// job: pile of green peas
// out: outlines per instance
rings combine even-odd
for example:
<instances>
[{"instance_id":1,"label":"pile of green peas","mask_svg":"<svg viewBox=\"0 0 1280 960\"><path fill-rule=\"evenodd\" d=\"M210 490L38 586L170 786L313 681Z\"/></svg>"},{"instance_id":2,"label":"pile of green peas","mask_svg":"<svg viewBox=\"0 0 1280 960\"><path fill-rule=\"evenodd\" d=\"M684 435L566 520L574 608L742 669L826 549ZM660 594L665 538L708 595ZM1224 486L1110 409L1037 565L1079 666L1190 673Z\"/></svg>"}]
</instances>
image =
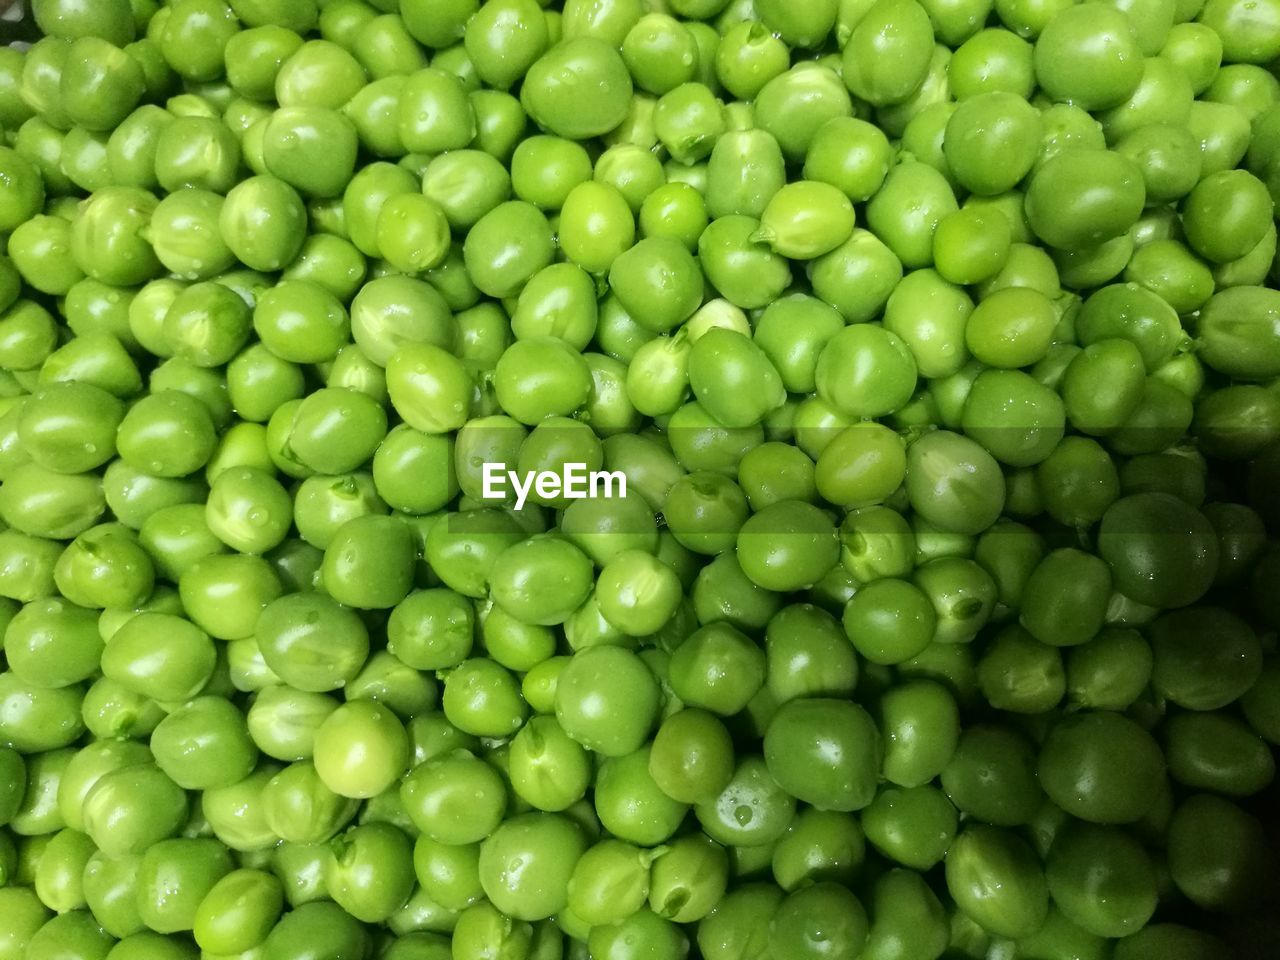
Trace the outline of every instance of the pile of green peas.
<instances>
[{"instance_id":1,"label":"pile of green peas","mask_svg":"<svg viewBox=\"0 0 1280 960\"><path fill-rule=\"evenodd\" d=\"M1280 0L31 0L36 39L0 53L0 960L1265 960L1279 955L1275 748L1280 742L1280 299L1275 202L1280 199ZM623 475L627 493L576 499L535 489L525 506L486 490L486 466L555 473L571 463Z\"/></svg>"}]
</instances>

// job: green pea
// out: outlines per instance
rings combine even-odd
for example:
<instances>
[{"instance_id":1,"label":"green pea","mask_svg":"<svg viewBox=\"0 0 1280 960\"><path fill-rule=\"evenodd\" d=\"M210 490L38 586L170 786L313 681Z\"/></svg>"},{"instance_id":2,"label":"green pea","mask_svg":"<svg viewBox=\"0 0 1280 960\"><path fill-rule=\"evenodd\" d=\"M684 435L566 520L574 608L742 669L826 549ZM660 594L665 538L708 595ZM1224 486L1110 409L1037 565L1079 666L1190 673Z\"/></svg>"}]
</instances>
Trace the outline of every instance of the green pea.
<instances>
[{"instance_id":1,"label":"green pea","mask_svg":"<svg viewBox=\"0 0 1280 960\"><path fill-rule=\"evenodd\" d=\"M883 788L863 815L869 838L876 848L895 861L916 869L927 869L941 861L947 847L957 831L957 813L943 792L930 785L905 789L890 787Z\"/></svg>"},{"instance_id":2,"label":"green pea","mask_svg":"<svg viewBox=\"0 0 1280 960\"><path fill-rule=\"evenodd\" d=\"M326 872L326 887L339 905L354 917L366 923L376 923L386 920L408 900L415 880L412 868L412 843L401 830L391 824L374 822L352 828L331 842L335 855Z\"/></svg>"},{"instance_id":3,"label":"green pea","mask_svg":"<svg viewBox=\"0 0 1280 960\"><path fill-rule=\"evenodd\" d=\"M267 172L297 190L305 197L334 197L342 194L353 175L358 144L356 127L348 118L335 110L317 106L283 107L271 114L263 130L262 155Z\"/></svg>"},{"instance_id":4,"label":"green pea","mask_svg":"<svg viewBox=\"0 0 1280 960\"><path fill-rule=\"evenodd\" d=\"M683 245L672 239L661 237L645 238L614 259L609 272L610 286L622 305L642 325L658 333L673 329L691 316L701 303L702 285L692 256ZM672 283L673 278L681 278L679 284Z\"/></svg>"},{"instance_id":5,"label":"green pea","mask_svg":"<svg viewBox=\"0 0 1280 960\"><path fill-rule=\"evenodd\" d=\"M730 131L717 139L708 160L707 208L713 218L732 216L760 217L771 198L785 183L784 160L777 141L765 130Z\"/></svg>"},{"instance_id":6,"label":"green pea","mask_svg":"<svg viewBox=\"0 0 1280 960\"><path fill-rule=\"evenodd\" d=\"M1121 234L1138 219L1145 193L1140 168L1121 154L1084 147L1074 147L1061 151L1041 164L1032 175L1027 193L1026 208L1028 219L1037 236L1053 247L1076 250L1094 246Z\"/></svg>"},{"instance_id":7,"label":"green pea","mask_svg":"<svg viewBox=\"0 0 1280 960\"><path fill-rule=\"evenodd\" d=\"M167 341L174 356L203 368L220 366L230 361L246 343L251 327L251 310L234 290L215 282L193 284L177 295L166 313L161 332Z\"/></svg>"},{"instance_id":8,"label":"green pea","mask_svg":"<svg viewBox=\"0 0 1280 960\"><path fill-rule=\"evenodd\" d=\"M1166 724L1167 743L1166 754L1172 779L1192 789L1209 790L1231 796L1247 796L1261 790L1274 775L1274 762L1264 740L1244 721L1220 712L1179 714Z\"/></svg>"},{"instance_id":9,"label":"green pea","mask_svg":"<svg viewBox=\"0 0 1280 960\"><path fill-rule=\"evenodd\" d=\"M368 81L364 71L352 54L337 44L326 40L308 40L285 60L275 80L275 98L282 107L303 106L314 106L339 109Z\"/></svg>"},{"instance_id":10,"label":"green pea","mask_svg":"<svg viewBox=\"0 0 1280 960\"><path fill-rule=\"evenodd\" d=\"M522 201L509 201L496 207L480 219L467 235L464 250L468 271L481 291L495 297L508 297L516 295L528 280L551 261L553 250L551 230L542 213L535 207Z\"/></svg>"},{"instance_id":11,"label":"green pea","mask_svg":"<svg viewBox=\"0 0 1280 960\"><path fill-rule=\"evenodd\" d=\"M932 264L934 232L941 220L958 209L953 191L943 175L927 164L920 162L902 162L890 169L883 186L868 202L866 213L868 226L907 267L923 267Z\"/></svg>"},{"instance_id":12,"label":"green pea","mask_svg":"<svg viewBox=\"0 0 1280 960\"><path fill-rule=\"evenodd\" d=\"M942 279L936 271L927 269L913 271L905 277L890 296L885 306L883 321L885 329L902 339L910 349L920 374L930 378L941 378L955 374L968 359L966 344L968 331L982 324L982 319L973 319L974 303L964 291Z\"/></svg>"},{"instance_id":13,"label":"green pea","mask_svg":"<svg viewBox=\"0 0 1280 960\"><path fill-rule=\"evenodd\" d=\"M656 719L659 707L659 691L657 682L647 665L635 654L619 647L601 646L579 652L560 673L555 692L555 713L560 725L572 738L590 749L608 756L622 756L633 752L646 741ZM617 713L617 704L628 704L626 714ZM618 723L618 717L625 717L625 723Z\"/></svg>"},{"instance_id":14,"label":"green pea","mask_svg":"<svg viewBox=\"0 0 1280 960\"><path fill-rule=\"evenodd\" d=\"M339 955L362 955L368 948L368 933L360 923L335 904L321 901L304 903L285 913L263 942L261 950L265 960L284 960L300 950L310 952L330 952Z\"/></svg>"},{"instance_id":15,"label":"green pea","mask_svg":"<svg viewBox=\"0 0 1280 960\"><path fill-rule=\"evenodd\" d=\"M1170 30L1158 55L1176 65L1190 82L1194 93L1198 95L1204 92L1212 82L1221 64L1223 53L1223 40L1216 31L1202 23L1188 23L1178 22Z\"/></svg>"},{"instance_id":16,"label":"green pea","mask_svg":"<svg viewBox=\"0 0 1280 960\"><path fill-rule=\"evenodd\" d=\"M209 890L200 902L193 919L195 940L202 949L220 953L233 953L254 948L264 941L279 917L283 903L282 884L271 874L255 869L237 869L223 876Z\"/></svg>"},{"instance_id":17,"label":"green pea","mask_svg":"<svg viewBox=\"0 0 1280 960\"><path fill-rule=\"evenodd\" d=\"M549 40L546 21L540 7L531 0L503 0L496 4L486 4L468 21L463 39L477 75L485 84L501 90L508 89L523 76L546 50Z\"/></svg>"},{"instance_id":18,"label":"green pea","mask_svg":"<svg viewBox=\"0 0 1280 960\"><path fill-rule=\"evenodd\" d=\"M784 186L770 198L761 215L761 223L755 237L773 248L775 252L792 259L814 259L838 247L848 239L853 229L853 210L846 196L834 186L820 181L805 180Z\"/></svg>"},{"instance_id":19,"label":"green pea","mask_svg":"<svg viewBox=\"0 0 1280 960\"><path fill-rule=\"evenodd\" d=\"M240 261L254 270L269 271L278 270L293 261L301 250L305 236L306 212L300 197L290 185L274 177L264 175L252 177L237 184L227 195L219 220L222 239Z\"/></svg>"},{"instance_id":20,"label":"green pea","mask_svg":"<svg viewBox=\"0 0 1280 960\"><path fill-rule=\"evenodd\" d=\"M868 806L874 795L874 783L882 749L879 734L872 720L861 707L835 700L801 699L784 704L773 717L765 734L764 751L770 772L787 792L821 810L852 811Z\"/></svg>"},{"instance_id":21,"label":"green pea","mask_svg":"<svg viewBox=\"0 0 1280 960\"><path fill-rule=\"evenodd\" d=\"M1140 819L1150 808L1164 766L1159 749L1150 735L1131 721L1117 714L1099 712L1083 714L1056 724L1046 737L1039 760L1040 780L1047 794L1068 813L1094 823L1125 823Z\"/></svg>"},{"instance_id":22,"label":"green pea","mask_svg":"<svg viewBox=\"0 0 1280 960\"><path fill-rule=\"evenodd\" d=\"M376 365L385 367L394 351L404 341L427 342L443 349L452 349L457 331L457 325L444 298L429 284L409 277L387 276L366 284L353 299L350 312L352 337L366 357Z\"/></svg>"},{"instance_id":23,"label":"green pea","mask_svg":"<svg viewBox=\"0 0 1280 960\"><path fill-rule=\"evenodd\" d=\"M858 323L873 319L881 310L902 277L903 267L896 254L870 231L855 229L853 235L844 245L810 263L808 273L816 295L836 308L848 323Z\"/></svg>"},{"instance_id":24,"label":"green pea","mask_svg":"<svg viewBox=\"0 0 1280 960\"><path fill-rule=\"evenodd\" d=\"M480 880L491 902L506 915L523 920L545 919L567 906L567 889L576 864L587 848L580 827L561 815L545 813L527 813L506 821L490 836L481 843L479 863ZM536 868L530 871L514 873L506 868L512 858Z\"/></svg>"},{"instance_id":25,"label":"green pea","mask_svg":"<svg viewBox=\"0 0 1280 960\"><path fill-rule=\"evenodd\" d=\"M1038 83L1055 99L1077 102L1086 109L1093 110L1114 106L1128 97L1140 82L1142 70L1142 51L1131 22L1116 10L1101 5L1084 11L1060 10L1043 26L1035 48L1035 66ZM1098 42L1105 36L1105 44Z\"/></svg>"},{"instance_id":26,"label":"green pea","mask_svg":"<svg viewBox=\"0 0 1280 960\"><path fill-rule=\"evenodd\" d=\"M1255 209L1266 210L1269 198L1261 181L1246 171L1222 171L1205 176L1188 195L1184 205L1184 222L1190 246L1211 261L1220 263L1242 257L1262 239L1268 225L1255 216Z\"/></svg>"},{"instance_id":27,"label":"green pea","mask_svg":"<svg viewBox=\"0 0 1280 960\"><path fill-rule=\"evenodd\" d=\"M923 82L933 50L933 28L924 7L914 2L904 6L881 2L872 4L854 26L843 49L844 79L849 88L856 96L878 107L902 102L912 95ZM873 67L874 63L893 64L892 76Z\"/></svg>"},{"instance_id":28,"label":"green pea","mask_svg":"<svg viewBox=\"0 0 1280 960\"><path fill-rule=\"evenodd\" d=\"M976 825L967 828L956 838L946 858L947 887L962 912L988 932L1002 936L1029 936L1038 930L1047 916L1049 893L1044 874L1030 846L1014 833L997 827Z\"/></svg>"},{"instance_id":29,"label":"green pea","mask_svg":"<svg viewBox=\"0 0 1280 960\"><path fill-rule=\"evenodd\" d=\"M1230 801L1207 794L1196 794L1187 798L1175 811L1168 827L1168 860L1170 872L1177 889L1200 907L1213 910L1248 910L1255 901L1257 887L1253 885L1265 875L1265 837L1257 820Z\"/></svg>"},{"instance_id":30,"label":"green pea","mask_svg":"<svg viewBox=\"0 0 1280 960\"><path fill-rule=\"evenodd\" d=\"M118 524L103 524L83 533L64 551L54 569L54 580L62 594L74 602L91 607L134 607L140 605L151 593L154 582L154 569L149 557L133 532Z\"/></svg>"},{"instance_id":31,"label":"green pea","mask_svg":"<svg viewBox=\"0 0 1280 960\"><path fill-rule=\"evenodd\" d=\"M356 700L344 704L330 714L316 730L314 746L315 770L321 782L339 796L357 798L375 797L403 776L408 761L408 740L402 724L390 710L370 700Z\"/></svg>"},{"instance_id":32,"label":"green pea","mask_svg":"<svg viewBox=\"0 0 1280 960\"><path fill-rule=\"evenodd\" d=\"M83 814L85 830L102 852L110 857L142 853L160 841L176 835L187 819L187 796L153 764L135 763L106 773L91 787L84 800Z\"/></svg>"},{"instance_id":33,"label":"green pea","mask_svg":"<svg viewBox=\"0 0 1280 960\"><path fill-rule=\"evenodd\" d=\"M962 412L962 424L968 437L979 442L997 459L1013 466L1029 466L1040 462L1052 452L1062 437L1065 419L1062 403L1058 395L1022 372L989 370L975 380Z\"/></svg>"},{"instance_id":34,"label":"green pea","mask_svg":"<svg viewBox=\"0 0 1280 960\"><path fill-rule=\"evenodd\" d=\"M697 805L693 810L703 830L711 839L728 846L763 847L773 844L785 833L795 813L795 799L776 782L764 758L753 754L740 759L730 782L715 799ZM819 707L828 701L817 701Z\"/></svg>"},{"instance_id":35,"label":"green pea","mask_svg":"<svg viewBox=\"0 0 1280 960\"><path fill-rule=\"evenodd\" d=\"M1227 948L1223 941L1211 934L1173 923L1150 924L1128 938L1119 947L1117 960L1135 960L1144 950L1176 956L1179 952L1186 957L1210 956Z\"/></svg>"},{"instance_id":36,"label":"green pea","mask_svg":"<svg viewBox=\"0 0 1280 960\"><path fill-rule=\"evenodd\" d=\"M567 36L565 40L553 46L529 66L520 93L522 105L535 122L559 136L572 140L584 140L604 134L619 126L625 118L633 94L632 77L623 56L616 48L592 36Z\"/></svg>"},{"instance_id":37,"label":"green pea","mask_svg":"<svg viewBox=\"0 0 1280 960\"><path fill-rule=\"evenodd\" d=\"M759 222L749 217L729 214L713 221L699 239L698 250L702 266L707 278L726 300L743 310L765 306L780 295L790 283L791 275L786 260L752 239L759 228Z\"/></svg>"}]
</instances>

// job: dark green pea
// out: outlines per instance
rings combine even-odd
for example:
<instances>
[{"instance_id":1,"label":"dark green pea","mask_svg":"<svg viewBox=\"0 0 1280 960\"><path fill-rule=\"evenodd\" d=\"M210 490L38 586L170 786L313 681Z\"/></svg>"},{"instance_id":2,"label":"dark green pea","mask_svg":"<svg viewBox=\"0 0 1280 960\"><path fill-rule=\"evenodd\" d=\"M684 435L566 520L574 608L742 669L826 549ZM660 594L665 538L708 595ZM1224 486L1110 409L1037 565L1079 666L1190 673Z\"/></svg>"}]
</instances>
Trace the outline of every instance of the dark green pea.
<instances>
[{"instance_id":1,"label":"dark green pea","mask_svg":"<svg viewBox=\"0 0 1280 960\"><path fill-rule=\"evenodd\" d=\"M1171 495L1198 509L1204 502L1207 471L1207 463L1197 451L1172 449L1168 452L1133 456L1124 463L1120 472L1121 489L1125 493L1163 493Z\"/></svg>"},{"instance_id":2,"label":"dark green pea","mask_svg":"<svg viewBox=\"0 0 1280 960\"><path fill-rule=\"evenodd\" d=\"M1224 942L1212 934L1173 923L1150 924L1117 944L1116 960L1138 960L1143 956L1178 956L1194 960L1211 957L1229 950Z\"/></svg>"},{"instance_id":3,"label":"dark green pea","mask_svg":"<svg viewBox=\"0 0 1280 960\"><path fill-rule=\"evenodd\" d=\"M1153 622L1150 640L1155 662L1152 678L1153 687L1163 696L1185 709L1202 710L1220 709L1236 699L1252 686L1262 669L1257 637L1245 622L1227 611L1211 607L1193 607L1184 611L1166 614ZM1204 630L1212 630L1217 640L1211 648L1194 639L1204 636Z\"/></svg>"},{"instance_id":4,"label":"dark green pea","mask_svg":"<svg viewBox=\"0 0 1280 960\"><path fill-rule=\"evenodd\" d=\"M978 664L978 680L984 696L993 707L1010 712L1030 714L1048 712L1060 702L1065 692L1066 683L1061 654L1051 646L1036 639L1021 627L1010 626L998 633L984 652Z\"/></svg>"},{"instance_id":5,"label":"dark green pea","mask_svg":"<svg viewBox=\"0 0 1280 960\"><path fill-rule=\"evenodd\" d=\"M1203 909L1235 912L1252 908L1265 877L1265 836L1258 820L1228 800L1206 794L1196 794L1187 798L1175 811L1168 827L1168 862L1173 881L1178 890Z\"/></svg>"},{"instance_id":6,"label":"dark green pea","mask_svg":"<svg viewBox=\"0 0 1280 960\"><path fill-rule=\"evenodd\" d=\"M1115 587L1137 601L1160 607L1184 606L1195 601L1207 590L1215 573L1218 559L1217 544L1210 525L1198 511L1172 496L1162 493L1140 493L1117 500L1104 515L1098 538L1099 555L1111 566Z\"/></svg>"},{"instance_id":7,"label":"dark green pea","mask_svg":"<svg viewBox=\"0 0 1280 960\"><path fill-rule=\"evenodd\" d=\"M906 787L919 787L929 782L945 769L955 756L959 734L959 712L954 698L943 685L927 679L910 681L885 692L881 699L879 719L885 742L884 775L889 782Z\"/></svg>"},{"instance_id":8,"label":"dark green pea","mask_svg":"<svg viewBox=\"0 0 1280 960\"><path fill-rule=\"evenodd\" d=\"M1060 722L1051 728L1043 744L1039 762L1040 781L1049 797L1068 813L1094 823L1126 823L1139 819L1149 810L1165 766L1156 742L1142 728L1118 714L1100 712L1083 714Z\"/></svg>"},{"instance_id":9,"label":"dark green pea","mask_svg":"<svg viewBox=\"0 0 1280 960\"><path fill-rule=\"evenodd\" d=\"M1166 722L1166 756L1172 778L1190 789L1206 790L1238 797L1250 795L1262 789L1274 775L1274 760L1264 740L1246 723L1224 712L1181 713Z\"/></svg>"},{"instance_id":10,"label":"dark green pea","mask_svg":"<svg viewBox=\"0 0 1280 960\"><path fill-rule=\"evenodd\" d=\"M958 836L946 856L946 886L962 912L984 929L996 935L1018 937L1032 935L1044 922L1048 912L1049 892L1043 871L1029 844L1012 832L996 827L977 825L967 828Z\"/></svg>"},{"instance_id":11,"label":"dark green pea","mask_svg":"<svg viewBox=\"0 0 1280 960\"><path fill-rule=\"evenodd\" d=\"M941 861L957 830L957 813L944 793L930 785L905 789L893 787L884 787L862 815L868 838L880 852L897 862L918 870L926 870Z\"/></svg>"},{"instance_id":12,"label":"dark green pea","mask_svg":"<svg viewBox=\"0 0 1280 960\"><path fill-rule=\"evenodd\" d=\"M770 722L764 740L764 752L770 773L788 793L820 809L847 812L863 808L871 802L882 748L879 733L870 717L861 707L835 700L799 699L783 705Z\"/></svg>"},{"instance_id":13,"label":"dark green pea","mask_svg":"<svg viewBox=\"0 0 1280 960\"><path fill-rule=\"evenodd\" d=\"M1105 563L1090 555L1070 547L1049 553L1033 571L1027 581L1020 618L1020 622L1040 641L1056 646L1073 646L1090 640L1102 625L1110 592L1111 577ZM1074 613L1064 620L1063 610L1069 607Z\"/></svg>"},{"instance_id":14,"label":"dark green pea","mask_svg":"<svg viewBox=\"0 0 1280 960\"><path fill-rule=\"evenodd\" d=\"M1068 526L1088 527L1099 520L1121 493L1121 481L1111 457L1096 441L1079 437L1065 437L1045 460L1036 466L1035 479L1045 511L1056 520Z\"/></svg>"},{"instance_id":15,"label":"dark green pea","mask_svg":"<svg viewBox=\"0 0 1280 960\"><path fill-rule=\"evenodd\" d=\"M1066 664L1068 695L1072 702L1087 708L1104 709L1122 709L1133 703L1146 688L1152 673L1153 657L1151 648L1137 631L1124 628L1106 628L1090 641L1069 651Z\"/></svg>"},{"instance_id":16,"label":"dark green pea","mask_svg":"<svg viewBox=\"0 0 1280 960\"><path fill-rule=\"evenodd\" d=\"M1031 744L1012 728L977 724L962 732L953 757L941 774L942 787L959 810L978 820L1000 826L1015 826L1030 822L1044 797L1036 780L1036 758Z\"/></svg>"}]
</instances>

